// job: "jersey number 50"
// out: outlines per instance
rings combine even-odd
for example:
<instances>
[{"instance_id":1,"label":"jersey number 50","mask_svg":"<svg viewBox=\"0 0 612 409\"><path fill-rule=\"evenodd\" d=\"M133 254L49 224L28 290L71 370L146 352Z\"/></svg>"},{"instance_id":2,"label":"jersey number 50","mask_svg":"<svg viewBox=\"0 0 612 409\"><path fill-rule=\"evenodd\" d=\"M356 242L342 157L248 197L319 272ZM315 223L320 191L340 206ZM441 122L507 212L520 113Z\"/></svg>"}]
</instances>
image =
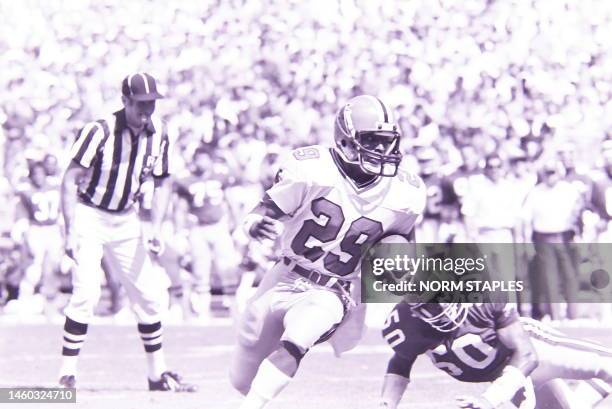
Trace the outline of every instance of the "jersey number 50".
<instances>
[{"instance_id":1,"label":"jersey number 50","mask_svg":"<svg viewBox=\"0 0 612 409\"><path fill-rule=\"evenodd\" d=\"M350 256L346 261L341 261L341 256L332 252L326 252L319 246L307 246L307 242L311 237L322 243L329 243L337 238L345 222L345 217L341 207L325 198L317 198L311 204L311 212L320 220L324 220L323 224L319 224L313 219L306 220L292 242L291 247L295 254L300 255L313 262L323 257L324 267L330 272L343 277L355 271L360 259L362 246L366 246L376 242L383 233L383 228L381 223L363 216L353 221L346 232L340 244L340 250Z\"/></svg>"}]
</instances>

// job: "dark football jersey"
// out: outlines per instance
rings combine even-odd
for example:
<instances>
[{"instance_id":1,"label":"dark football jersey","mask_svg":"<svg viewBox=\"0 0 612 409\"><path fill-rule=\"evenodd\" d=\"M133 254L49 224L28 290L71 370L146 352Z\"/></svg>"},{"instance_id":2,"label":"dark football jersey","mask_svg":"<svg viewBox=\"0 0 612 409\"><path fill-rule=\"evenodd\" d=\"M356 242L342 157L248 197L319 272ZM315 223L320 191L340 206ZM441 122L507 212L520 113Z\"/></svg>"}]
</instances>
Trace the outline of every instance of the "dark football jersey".
<instances>
[{"instance_id":1,"label":"dark football jersey","mask_svg":"<svg viewBox=\"0 0 612 409\"><path fill-rule=\"evenodd\" d=\"M458 380L466 382L488 382L497 378L513 353L498 340L497 330L518 321L518 314L510 304L500 303L474 304L469 310L467 318L459 328L450 333L440 332L422 320L414 316L408 304L400 303L393 310L386 321L383 336L396 353L407 361L412 363L418 355L427 354L435 366Z\"/></svg>"},{"instance_id":2,"label":"dark football jersey","mask_svg":"<svg viewBox=\"0 0 612 409\"><path fill-rule=\"evenodd\" d=\"M423 216L428 219L440 219L441 217L442 207L445 202L445 200L442 179L434 174L432 175L424 175L423 180L427 188L427 201Z\"/></svg>"},{"instance_id":3,"label":"dark football jersey","mask_svg":"<svg viewBox=\"0 0 612 409\"><path fill-rule=\"evenodd\" d=\"M225 174L216 173L207 174L200 176L191 174L176 181L175 189L178 195L186 200L189 204L189 210L197 219L198 223L203 225L215 223L222 219L225 213L225 205L224 188Z\"/></svg>"},{"instance_id":4,"label":"dark football jersey","mask_svg":"<svg viewBox=\"0 0 612 409\"><path fill-rule=\"evenodd\" d=\"M52 225L57 223L59 218L60 202L60 194L58 186L48 185L40 188L30 184L22 184L17 191L22 205L25 210L30 223L38 225Z\"/></svg>"}]
</instances>

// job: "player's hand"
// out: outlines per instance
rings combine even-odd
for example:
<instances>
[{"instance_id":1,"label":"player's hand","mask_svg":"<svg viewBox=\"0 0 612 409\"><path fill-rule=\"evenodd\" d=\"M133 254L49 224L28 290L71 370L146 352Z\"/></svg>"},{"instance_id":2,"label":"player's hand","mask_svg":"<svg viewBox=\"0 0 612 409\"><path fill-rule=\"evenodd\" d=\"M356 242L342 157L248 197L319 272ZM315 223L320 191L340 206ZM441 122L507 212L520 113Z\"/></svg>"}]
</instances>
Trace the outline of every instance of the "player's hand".
<instances>
[{"instance_id":1,"label":"player's hand","mask_svg":"<svg viewBox=\"0 0 612 409\"><path fill-rule=\"evenodd\" d=\"M482 397L470 396L466 395L462 395L455 398L459 408L468 409L494 409L494 408L489 401Z\"/></svg>"},{"instance_id":2,"label":"player's hand","mask_svg":"<svg viewBox=\"0 0 612 409\"><path fill-rule=\"evenodd\" d=\"M268 216L262 216L259 220L254 222L249 229L248 232L250 236L258 240L266 239L275 240L278 234L275 225L276 221Z\"/></svg>"}]
</instances>

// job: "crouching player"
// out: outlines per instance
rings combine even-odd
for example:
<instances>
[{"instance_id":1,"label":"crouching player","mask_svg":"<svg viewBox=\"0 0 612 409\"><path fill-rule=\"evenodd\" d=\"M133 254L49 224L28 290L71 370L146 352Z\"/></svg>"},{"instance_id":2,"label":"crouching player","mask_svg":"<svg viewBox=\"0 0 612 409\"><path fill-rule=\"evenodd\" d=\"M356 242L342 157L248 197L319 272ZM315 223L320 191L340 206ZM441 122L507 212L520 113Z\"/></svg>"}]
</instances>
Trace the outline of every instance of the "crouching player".
<instances>
[{"instance_id":1,"label":"crouching player","mask_svg":"<svg viewBox=\"0 0 612 409\"><path fill-rule=\"evenodd\" d=\"M296 373L301 360L312 346L327 339L337 330L335 338L349 343L360 336L360 331L349 332L346 328L359 328L355 323L363 318L356 306L358 299L352 292L358 283L362 250L390 234L409 236L418 216L423 211L426 193L423 181L400 168L399 130L386 106L376 97L362 95L352 99L337 113L335 128L336 149L313 146L295 150L278 174L276 183L268 190L261 203L248 217L245 228L251 238L275 238L275 224L282 223L281 258L264 277L257 291L248 304L240 324L237 350L233 357L230 375L233 386L246 396L240 409L261 409L286 386ZM340 337L341 333L354 335Z\"/></svg>"},{"instance_id":2,"label":"crouching player","mask_svg":"<svg viewBox=\"0 0 612 409\"><path fill-rule=\"evenodd\" d=\"M396 305L388 317L382 335L395 352L389 362L384 381L380 407L396 409L408 384L412 365L419 355L427 354L434 365L459 381L468 382L492 382L481 396L465 396L457 398L458 408L487 409L499 407L508 402L521 409L534 408L546 408L575 409L590 408L610 394L612 379L612 351L597 344L568 337L531 319L519 318L514 305L505 303L467 304L451 303L401 303ZM571 390L567 383L568 379L581 381L575 391Z\"/></svg>"}]
</instances>

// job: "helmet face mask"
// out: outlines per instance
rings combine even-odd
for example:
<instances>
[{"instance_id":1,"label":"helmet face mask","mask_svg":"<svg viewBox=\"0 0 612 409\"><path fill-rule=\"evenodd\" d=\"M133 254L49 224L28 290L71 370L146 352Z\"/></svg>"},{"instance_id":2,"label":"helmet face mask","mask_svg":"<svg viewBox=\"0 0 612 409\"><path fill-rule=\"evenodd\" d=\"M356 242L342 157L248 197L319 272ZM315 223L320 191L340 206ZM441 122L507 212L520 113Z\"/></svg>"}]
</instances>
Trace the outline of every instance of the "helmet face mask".
<instances>
[{"instance_id":1,"label":"helmet face mask","mask_svg":"<svg viewBox=\"0 0 612 409\"><path fill-rule=\"evenodd\" d=\"M380 176L391 177L396 175L402 156L399 151L400 134L396 131L364 131L357 132L355 138L357 151L359 155L360 166L363 171L367 173Z\"/></svg>"},{"instance_id":2,"label":"helmet face mask","mask_svg":"<svg viewBox=\"0 0 612 409\"><path fill-rule=\"evenodd\" d=\"M335 128L335 139L338 151L345 162L359 165L360 169L367 174L388 177L396 176L402 157L399 147L401 135L386 106L377 98L366 95L361 95L350 100L337 114Z\"/></svg>"},{"instance_id":3,"label":"helmet face mask","mask_svg":"<svg viewBox=\"0 0 612 409\"><path fill-rule=\"evenodd\" d=\"M452 332L461 326L466 319L468 314L470 304L460 303L409 303L413 314L418 318L424 321L440 332Z\"/></svg>"}]
</instances>

